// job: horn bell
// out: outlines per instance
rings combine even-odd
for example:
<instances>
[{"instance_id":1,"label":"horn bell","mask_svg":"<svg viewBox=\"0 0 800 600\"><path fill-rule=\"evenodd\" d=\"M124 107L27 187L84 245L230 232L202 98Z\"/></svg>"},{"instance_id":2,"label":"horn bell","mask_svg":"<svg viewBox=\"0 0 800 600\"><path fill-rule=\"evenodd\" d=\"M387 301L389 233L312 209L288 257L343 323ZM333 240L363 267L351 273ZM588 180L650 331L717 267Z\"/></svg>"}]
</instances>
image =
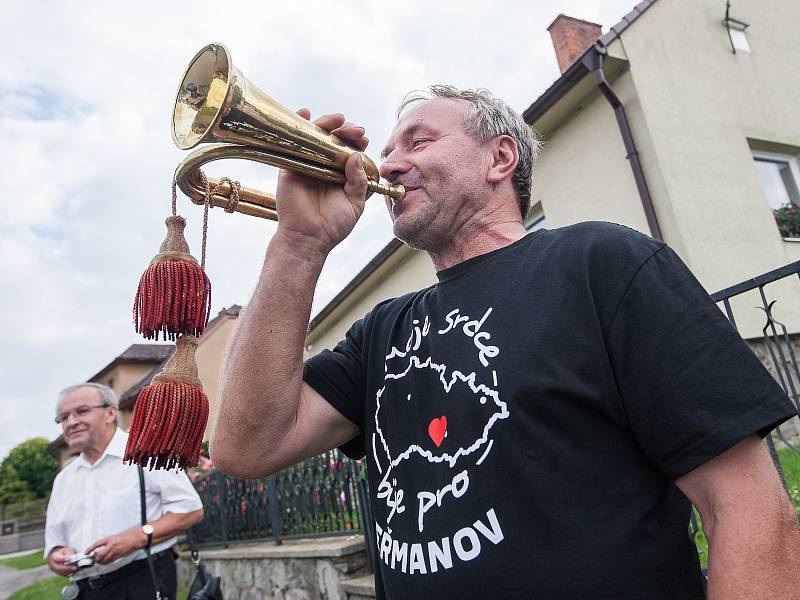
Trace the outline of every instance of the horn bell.
<instances>
[{"instance_id":1,"label":"horn bell","mask_svg":"<svg viewBox=\"0 0 800 600\"><path fill-rule=\"evenodd\" d=\"M227 158L241 158L293 170L326 182L340 184L345 182L344 168L348 157L356 151L331 134L280 104L249 81L234 65L227 47L217 43L207 45L196 54L185 71L177 92L172 114L172 136L176 147L186 150L203 143L216 142L212 148L198 150L188 156L175 171L179 187L196 203L205 202L205 190L200 191L197 169L207 162ZM234 210L277 220L274 195L244 188L241 199L266 209ZM405 193L402 186L381 185L377 165L368 157L363 155L363 163L368 179L368 197L375 191L399 200ZM222 205L225 198L214 198L211 204ZM212 188L218 182L209 178Z\"/></svg>"}]
</instances>

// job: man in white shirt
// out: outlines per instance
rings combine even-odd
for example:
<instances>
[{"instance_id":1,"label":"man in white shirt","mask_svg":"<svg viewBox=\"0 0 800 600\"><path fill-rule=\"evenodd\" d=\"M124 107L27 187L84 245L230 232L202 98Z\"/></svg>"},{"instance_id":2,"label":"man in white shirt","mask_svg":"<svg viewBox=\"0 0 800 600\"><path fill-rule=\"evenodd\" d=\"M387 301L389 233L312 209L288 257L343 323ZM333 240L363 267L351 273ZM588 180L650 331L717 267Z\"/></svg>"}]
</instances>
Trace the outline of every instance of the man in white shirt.
<instances>
[{"instance_id":1,"label":"man in white shirt","mask_svg":"<svg viewBox=\"0 0 800 600\"><path fill-rule=\"evenodd\" d=\"M150 542L154 568L163 597L174 599L176 591L175 556L172 548L179 533L203 520L202 502L185 473L159 470L145 472L146 525L142 525L139 476L137 466L122 463L128 435L116 426L118 399L110 387L88 383L69 387L61 392L56 409L56 422L61 424L66 445L82 453L60 472L54 482L47 512L44 553L51 569L59 575L70 576L80 589L80 599L155 598L153 579L148 570L145 548ZM70 557L77 552L94 555L95 565L82 568L70 563Z\"/></svg>"}]
</instances>

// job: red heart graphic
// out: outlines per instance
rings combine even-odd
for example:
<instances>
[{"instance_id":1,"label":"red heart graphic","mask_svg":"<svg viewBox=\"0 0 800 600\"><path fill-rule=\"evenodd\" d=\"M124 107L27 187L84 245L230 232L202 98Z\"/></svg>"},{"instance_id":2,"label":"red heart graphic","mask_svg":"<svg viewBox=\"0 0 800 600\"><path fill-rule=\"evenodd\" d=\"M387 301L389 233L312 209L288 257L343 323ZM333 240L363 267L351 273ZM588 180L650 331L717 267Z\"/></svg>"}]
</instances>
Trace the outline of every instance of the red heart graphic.
<instances>
[{"instance_id":1,"label":"red heart graphic","mask_svg":"<svg viewBox=\"0 0 800 600\"><path fill-rule=\"evenodd\" d=\"M428 434L437 447L441 445L447 429L447 420L445 416L437 419L436 418L431 421L428 428Z\"/></svg>"}]
</instances>

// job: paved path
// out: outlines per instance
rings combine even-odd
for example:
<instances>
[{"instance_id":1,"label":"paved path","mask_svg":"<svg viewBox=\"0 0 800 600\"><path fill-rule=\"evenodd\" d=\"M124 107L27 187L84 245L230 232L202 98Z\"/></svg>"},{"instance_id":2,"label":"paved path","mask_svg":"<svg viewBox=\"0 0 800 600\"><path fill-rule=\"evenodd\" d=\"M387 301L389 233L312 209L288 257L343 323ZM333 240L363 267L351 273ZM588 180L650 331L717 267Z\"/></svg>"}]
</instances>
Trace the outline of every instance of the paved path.
<instances>
[{"instance_id":1,"label":"paved path","mask_svg":"<svg viewBox=\"0 0 800 600\"><path fill-rule=\"evenodd\" d=\"M20 570L0 565L0 600L5 600L14 592L35 582L55 576L48 566L44 565L30 569L24 569Z\"/></svg>"}]
</instances>

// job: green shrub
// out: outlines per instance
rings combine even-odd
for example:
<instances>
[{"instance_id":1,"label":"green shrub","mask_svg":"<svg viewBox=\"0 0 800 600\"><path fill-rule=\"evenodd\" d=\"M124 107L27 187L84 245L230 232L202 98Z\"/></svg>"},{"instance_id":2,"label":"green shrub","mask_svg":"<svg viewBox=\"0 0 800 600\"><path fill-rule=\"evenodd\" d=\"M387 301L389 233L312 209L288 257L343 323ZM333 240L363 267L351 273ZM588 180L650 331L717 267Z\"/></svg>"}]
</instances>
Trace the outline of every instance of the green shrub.
<instances>
[{"instance_id":1,"label":"green shrub","mask_svg":"<svg viewBox=\"0 0 800 600\"><path fill-rule=\"evenodd\" d=\"M0 464L0 504L7 505L33 499L42 499L48 496L54 479L58 471L58 463L55 458L48 453L48 440L42 436L24 441L13 448Z\"/></svg>"}]
</instances>

